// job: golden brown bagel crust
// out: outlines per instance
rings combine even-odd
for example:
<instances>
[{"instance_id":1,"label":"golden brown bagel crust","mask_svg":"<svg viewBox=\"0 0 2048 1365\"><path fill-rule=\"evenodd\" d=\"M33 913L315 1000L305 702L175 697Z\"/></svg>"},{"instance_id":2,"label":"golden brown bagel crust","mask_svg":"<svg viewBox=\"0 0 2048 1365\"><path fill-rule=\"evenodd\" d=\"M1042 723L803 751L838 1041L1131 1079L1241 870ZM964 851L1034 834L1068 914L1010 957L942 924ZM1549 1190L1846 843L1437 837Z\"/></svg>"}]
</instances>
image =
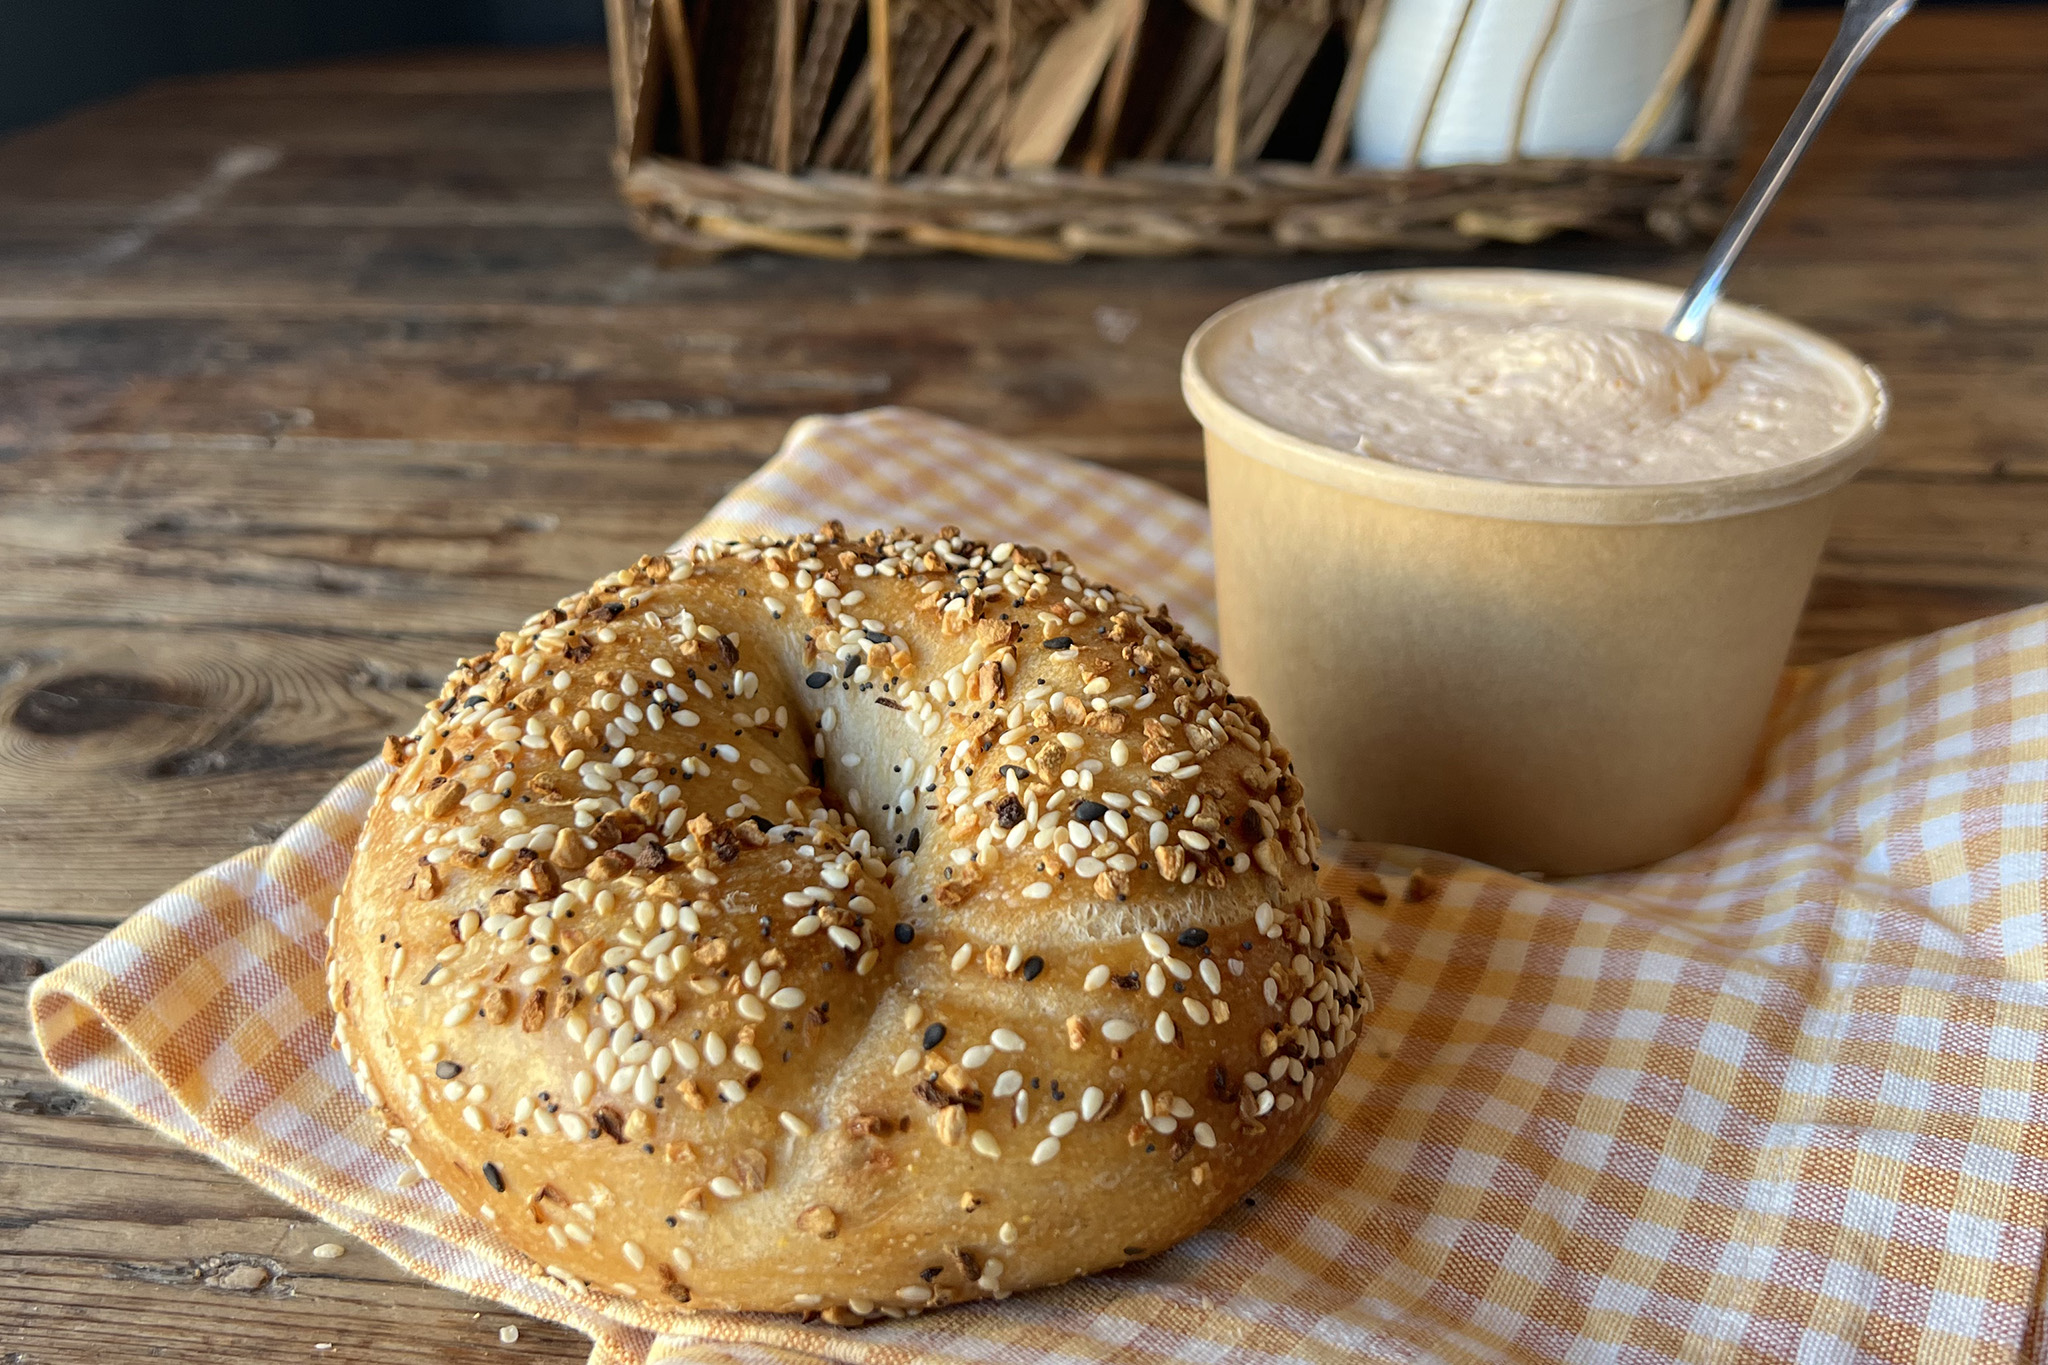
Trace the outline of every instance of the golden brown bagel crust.
<instances>
[{"instance_id":1,"label":"golden brown bagel crust","mask_svg":"<svg viewBox=\"0 0 2048 1365\"><path fill-rule=\"evenodd\" d=\"M1366 999L1342 915L1315 893L1316 829L1258 707L1228 692L1211 656L1163 614L1082 576L1060 554L898 532L850 539L835 525L807 538L726 545L637 564L537 617L458 669L414 735L386 744L395 772L380 791L336 909L330 979L339 1042L363 1090L425 1173L565 1284L667 1307L819 1312L834 1322L1004 1294L1146 1257L1197 1231L1259 1179L1299 1137L1348 1059Z\"/></svg>"}]
</instances>

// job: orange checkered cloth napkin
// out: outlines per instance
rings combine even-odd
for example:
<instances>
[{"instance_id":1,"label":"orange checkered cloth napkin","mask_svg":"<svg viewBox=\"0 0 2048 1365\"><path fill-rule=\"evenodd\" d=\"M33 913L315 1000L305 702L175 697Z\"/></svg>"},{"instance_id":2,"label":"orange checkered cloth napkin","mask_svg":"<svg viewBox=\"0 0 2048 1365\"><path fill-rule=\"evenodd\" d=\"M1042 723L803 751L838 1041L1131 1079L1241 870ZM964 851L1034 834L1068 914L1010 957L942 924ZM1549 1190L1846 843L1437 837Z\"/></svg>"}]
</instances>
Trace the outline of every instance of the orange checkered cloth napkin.
<instances>
[{"instance_id":1,"label":"orange checkered cloth napkin","mask_svg":"<svg viewBox=\"0 0 2048 1365\"><path fill-rule=\"evenodd\" d=\"M33 992L35 1033L53 1070L440 1283L576 1327L594 1338L593 1361L1144 1365L1297 1362L2048 1361L2041 1306L2048 1205L2048 807L2048 609L2030 609L1788 676L1755 785L1734 821L1702 846L1646 870L1548 885L1415 849L1337 849L1325 878L1356 917L1380 1008L1313 1134L1241 1205L1204 1234L1147 1262L1054 1289L849 1331L767 1317L700 1315L571 1293L512 1252L409 1167L362 1111L330 1037L322 971L326 915L381 768L366 764L272 846L240 855L167 893ZM1206 523L1200 507L1153 484L1017 448L924 415L888 409L806 423L693 536L804 529L829 516L853 526L954 523L978 536L1067 546L1094 572L1173 605L1208 632Z\"/></svg>"}]
</instances>

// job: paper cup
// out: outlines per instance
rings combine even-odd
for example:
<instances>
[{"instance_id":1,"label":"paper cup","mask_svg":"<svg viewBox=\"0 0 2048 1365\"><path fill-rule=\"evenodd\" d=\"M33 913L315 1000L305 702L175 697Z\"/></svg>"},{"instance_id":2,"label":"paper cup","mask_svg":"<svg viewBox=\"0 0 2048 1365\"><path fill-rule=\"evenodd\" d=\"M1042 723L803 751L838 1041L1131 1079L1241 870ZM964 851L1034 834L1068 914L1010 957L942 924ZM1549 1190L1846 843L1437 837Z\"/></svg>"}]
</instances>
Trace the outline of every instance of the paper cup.
<instances>
[{"instance_id":1,"label":"paper cup","mask_svg":"<svg viewBox=\"0 0 2048 1365\"><path fill-rule=\"evenodd\" d=\"M1839 373L1864 400L1864 422L1839 446L1804 461L1739 476L1675 485L1520 484L1401 466L1320 445L1262 423L1223 398L1208 376L1211 355L1274 298L1327 284L1317 280L1243 300L1208 319L1186 347L1183 394L1204 429L1224 664L1234 686L1261 702L1303 779L1310 808L1326 830L1453 852L1512 870L1571 875L1633 867L1692 846L1725 821L1739 798L1842 484L1868 461L1887 415L1880 377L1839 345L1763 312L1720 304L1714 329L1755 328ZM1668 311L1678 296L1662 287L1604 277L1516 271L1388 272L1379 279L1426 274L1591 299L1632 297Z\"/></svg>"}]
</instances>

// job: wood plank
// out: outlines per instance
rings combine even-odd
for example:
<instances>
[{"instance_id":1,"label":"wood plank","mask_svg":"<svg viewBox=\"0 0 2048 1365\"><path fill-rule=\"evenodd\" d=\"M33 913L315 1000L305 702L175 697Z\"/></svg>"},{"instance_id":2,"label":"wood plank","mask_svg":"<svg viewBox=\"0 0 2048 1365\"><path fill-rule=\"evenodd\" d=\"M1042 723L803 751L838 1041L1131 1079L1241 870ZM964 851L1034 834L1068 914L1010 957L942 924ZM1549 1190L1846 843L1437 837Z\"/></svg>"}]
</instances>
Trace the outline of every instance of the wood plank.
<instances>
[{"instance_id":1,"label":"wood plank","mask_svg":"<svg viewBox=\"0 0 2048 1365\"><path fill-rule=\"evenodd\" d=\"M971 319L897 299L793 307L814 320L770 327L748 320L749 307L712 302L688 311L646 308L625 323L610 309L516 310L364 306L345 319L252 315L225 308L103 305L89 317L19 318L23 305L0 304L0 342L15 360L0 380L0 444L91 433L117 442L222 437L278 440L281 453L314 456L326 440L417 440L766 454L795 416L891 401L920 405L1064 450L1088 435L1185 441L1195 430L1173 391L1180 339L1229 289L1187 290L1112 312L1139 319L1119 344L1092 325L1095 290L1046 290L1044 309L993 307ZM2031 392L2013 379L2040 364L2048 345L2048 283L2012 280L1998 265L1957 267L1946 291L1933 291L1904 270L1848 299L1863 266L1839 260L1745 265L1738 292L1838 336L1893 379L1900 429L1938 412L1943 426L1892 442L1892 458L1948 468L1973 427L1995 427L2021 440L2033 421ZM891 342L883 310L892 303L917 325L913 340ZM2012 455L2001 448L1974 461L1982 468Z\"/></svg>"},{"instance_id":2,"label":"wood plank","mask_svg":"<svg viewBox=\"0 0 2048 1365\"><path fill-rule=\"evenodd\" d=\"M13 1362L71 1361L100 1353L188 1364L326 1357L393 1365L445 1361L498 1365L509 1359L582 1361L588 1346L576 1333L419 1282L367 1246L261 1192L231 1172L143 1129L109 1106L58 1085L42 1068L27 1028L26 989L37 974L95 941L101 927L31 921L0 923L0 1206L8 1210L0 1238L0 1338ZM346 1248L338 1260L315 1257L313 1248L330 1244ZM507 1347L497 1335L508 1324L520 1330L518 1345Z\"/></svg>"},{"instance_id":3,"label":"wood plank","mask_svg":"<svg viewBox=\"0 0 2048 1365\"><path fill-rule=\"evenodd\" d=\"M1888 75L1899 71L1997 72L2048 67L2048 28L2037 14L1962 14L1923 10L1873 53L1863 72L1870 75ZM1803 84L1830 44L1839 21L1834 14L1810 11L1782 14L1774 20L1760 55L1760 75L1795 75Z\"/></svg>"},{"instance_id":4,"label":"wood plank","mask_svg":"<svg viewBox=\"0 0 2048 1365\"><path fill-rule=\"evenodd\" d=\"M46 490L36 503L0 496L0 629L24 632L22 648L67 623L276 628L403 639L488 635L639 553L658 550L697 520L718 496L753 467L753 460L620 451L393 448L373 443L341 443L349 475L326 480L319 507L308 506L293 459L220 442L196 442L169 450L86 447L39 454L0 468Z\"/></svg>"},{"instance_id":5,"label":"wood plank","mask_svg":"<svg viewBox=\"0 0 2048 1365\"><path fill-rule=\"evenodd\" d=\"M189 874L249 846L269 841L341 776L373 754L382 734L409 729L458 654L488 645L490 631L434 638L275 626L243 629L85 624L29 628L0 625L0 710L9 720L0 730L0 858L10 868L0 916L108 923ZM86 879L77 830L119 828L121 837L95 842Z\"/></svg>"}]
</instances>

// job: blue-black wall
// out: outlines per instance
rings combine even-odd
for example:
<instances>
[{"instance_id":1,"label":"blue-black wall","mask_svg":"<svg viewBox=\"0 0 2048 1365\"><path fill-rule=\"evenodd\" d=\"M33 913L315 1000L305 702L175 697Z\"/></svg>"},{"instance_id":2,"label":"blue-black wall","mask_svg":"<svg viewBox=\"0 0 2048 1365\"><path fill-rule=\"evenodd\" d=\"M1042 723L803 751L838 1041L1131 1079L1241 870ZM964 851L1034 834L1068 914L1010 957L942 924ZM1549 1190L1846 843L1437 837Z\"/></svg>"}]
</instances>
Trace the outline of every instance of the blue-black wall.
<instances>
[{"instance_id":1,"label":"blue-black wall","mask_svg":"<svg viewBox=\"0 0 2048 1365\"><path fill-rule=\"evenodd\" d=\"M109 97L155 76L275 64L399 48L456 44L542 44L603 41L602 0L0 0L0 130L31 122L81 103Z\"/></svg>"}]
</instances>

